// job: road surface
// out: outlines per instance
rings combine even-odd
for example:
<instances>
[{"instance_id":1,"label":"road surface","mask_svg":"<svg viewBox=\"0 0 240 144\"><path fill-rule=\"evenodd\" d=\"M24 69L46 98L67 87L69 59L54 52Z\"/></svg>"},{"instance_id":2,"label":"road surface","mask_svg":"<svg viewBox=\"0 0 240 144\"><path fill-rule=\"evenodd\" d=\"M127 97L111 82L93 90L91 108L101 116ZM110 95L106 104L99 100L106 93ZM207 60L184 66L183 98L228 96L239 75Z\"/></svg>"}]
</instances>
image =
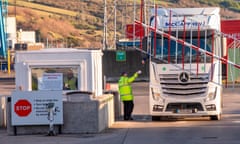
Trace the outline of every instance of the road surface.
<instances>
[{"instance_id":1,"label":"road surface","mask_svg":"<svg viewBox=\"0 0 240 144\"><path fill-rule=\"evenodd\" d=\"M151 121L151 117L149 115L148 106L148 83L144 82L133 83L133 89L135 97L134 121L123 121L120 119L115 122L109 129L97 134L61 134L56 136L50 137L43 134L33 135L11 136L7 135L6 129L0 129L0 143L3 144L75 144L240 144L240 139L239 135L240 131L240 89L224 89L224 106L222 120L218 121L211 121L207 118L203 118L185 119L165 121L156 122ZM0 91L13 89L15 87L11 85L10 81L0 82ZM2 84L6 82L7 86Z\"/></svg>"}]
</instances>

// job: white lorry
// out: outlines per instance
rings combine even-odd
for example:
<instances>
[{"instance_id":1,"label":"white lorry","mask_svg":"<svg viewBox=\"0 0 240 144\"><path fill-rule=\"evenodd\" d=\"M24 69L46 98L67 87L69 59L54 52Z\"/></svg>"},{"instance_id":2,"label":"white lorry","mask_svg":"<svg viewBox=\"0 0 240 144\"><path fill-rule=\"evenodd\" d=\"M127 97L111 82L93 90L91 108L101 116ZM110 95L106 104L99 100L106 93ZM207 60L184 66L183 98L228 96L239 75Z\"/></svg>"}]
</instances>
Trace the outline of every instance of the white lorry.
<instances>
[{"instance_id":1,"label":"white lorry","mask_svg":"<svg viewBox=\"0 0 240 144\"><path fill-rule=\"evenodd\" d=\"M152 117L152 120L158 120L164 117L202 117L206 116L213 120L220 120L222 112L222 90L221 86L222 80L222 73L221 62L213 57L216 55L222 57L223 46L222 37L215 32L220 31L220 9L216 7L212 7L210 8L176 8L168 9L162 8L154 9L153 8L149 26L153 30L149 35L148 41L151 52L150 65L150 95L149 99L150 105L150 113Z\"/></svg>"}]
</instances>

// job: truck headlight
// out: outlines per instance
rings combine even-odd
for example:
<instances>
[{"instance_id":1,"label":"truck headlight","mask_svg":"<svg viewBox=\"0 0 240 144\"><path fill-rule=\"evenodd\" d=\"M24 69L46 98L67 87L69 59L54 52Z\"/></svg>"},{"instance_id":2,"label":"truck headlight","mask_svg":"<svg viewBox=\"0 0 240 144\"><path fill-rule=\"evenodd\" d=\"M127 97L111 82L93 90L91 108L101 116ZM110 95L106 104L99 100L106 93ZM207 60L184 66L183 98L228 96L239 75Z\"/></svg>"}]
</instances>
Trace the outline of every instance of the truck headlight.
<instances>
[{"instance_id":1,"label":"truck headlight","mask_svg":"<svg viewBox=\"0 0 240 144\"><path fill-rule=\"evenodd\" d=\"M216 111L216 105L214 104L209 104L211 105L207 105L205 106L207 111Z\"/></svg>"},{"instance_id":2,"label":"truck headlight","mask_svg":"<svg viewBox=\"0 0 240 144\"><path fill-rule=\"evenodd\" d=\"M154 100L159 101L160 99L160 93L153 93L152 96Z\"/></svg>"},{"instance_id":3,"label":"truck headlight","mask_svg":"<svg viewBox=\"0 0 240 144\"><path fill-rule=\"evenodd\" d=\"M151 88L151 92L153 100L157 101L161 101L164 102L164 100L161 96L161 95L160 91L156 88Z\"/></svg>"},{"instance_id":4,"label":"truck headlight","mask_svg":"<svg viewBox=\"0 0 240 144\"><path fill-rule=\"evenodd\" d=\"M208 93L208 95L206 99L206 101L214 100L216 97L217 87L215 87L214 91Z\"/></svg>"}]
</instances>

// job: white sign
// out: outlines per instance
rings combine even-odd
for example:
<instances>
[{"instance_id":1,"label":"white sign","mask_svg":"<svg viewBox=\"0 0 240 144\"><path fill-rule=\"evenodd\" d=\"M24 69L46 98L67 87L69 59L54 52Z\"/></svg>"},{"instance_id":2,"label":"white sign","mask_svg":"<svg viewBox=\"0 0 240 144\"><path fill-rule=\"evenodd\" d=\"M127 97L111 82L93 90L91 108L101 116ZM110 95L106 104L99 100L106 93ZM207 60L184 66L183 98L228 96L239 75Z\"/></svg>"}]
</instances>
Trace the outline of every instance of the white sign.
<instances>
[{"instance_id":1,"label":"white sign","mask_svg":"<svg viewBox=\"0 0 240 144\"><path fill-rule=\"evenodd\" d=\"M38 79L39 86L38 87L39 90L62 90L63 88L63 74L61 73L43 73L43 74L42 78Z\"/></svg>"},{"instance_id":2,"label":"white sign","mask_svg":"<svg viewBox=\"0 0 240 144\"><path fill-rule=\"evenodd\" d=\"M12 93L11 110L12 120L12 124L13 126L22 125L44 125L49 124L48 109L48 107L47 107L49 103L53 103L55 111L54 112L54 118L53 123L56 124L63 124L63 108L62 95L62 91L15 91Z\"/></svg>"},{"instance_id":3,"label":"white sign","mask_svg":"<svg viewBox=\"0 0 240 144\"><path fill-rule=\"evenodd\" d=\"M171 16L171 21L169 21L170 18L168 17L157 17L157 23L156 27L159 29L163 28L167 28L171 27L172 28L182 28L183 30L184 26L186 28L199 28L197 27L203 28L209 25L208 21L208 17L199 16L193 17L186 17L184 21L184 17L182 17L178 16L180 17L172 17ZM153 18L151 22L151 26L154 27L155 27L155 18Z\"/></svg>"}]
</instances>

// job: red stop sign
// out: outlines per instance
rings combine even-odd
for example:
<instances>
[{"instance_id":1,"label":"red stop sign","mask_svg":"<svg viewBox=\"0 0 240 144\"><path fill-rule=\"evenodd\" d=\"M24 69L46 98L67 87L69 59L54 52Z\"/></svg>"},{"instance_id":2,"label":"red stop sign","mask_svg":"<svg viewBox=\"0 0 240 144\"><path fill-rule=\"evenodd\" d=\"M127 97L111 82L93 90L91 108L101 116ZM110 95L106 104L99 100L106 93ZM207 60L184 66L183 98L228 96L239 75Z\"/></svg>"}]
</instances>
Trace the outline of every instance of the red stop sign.
<instances>
[{"instance_id":1,"label":"red stop sign","mask_svg":"<svg viewBox=\"0 0 240 144\"><path fill-rule=\"evenodd\" d=\"M14 110L17 115L21 117L23 117L27 116L31 113L32 109L31 103L27 100L25 99L21 99L17 101L14 106Z\"/></svg>"}]
</instances>

